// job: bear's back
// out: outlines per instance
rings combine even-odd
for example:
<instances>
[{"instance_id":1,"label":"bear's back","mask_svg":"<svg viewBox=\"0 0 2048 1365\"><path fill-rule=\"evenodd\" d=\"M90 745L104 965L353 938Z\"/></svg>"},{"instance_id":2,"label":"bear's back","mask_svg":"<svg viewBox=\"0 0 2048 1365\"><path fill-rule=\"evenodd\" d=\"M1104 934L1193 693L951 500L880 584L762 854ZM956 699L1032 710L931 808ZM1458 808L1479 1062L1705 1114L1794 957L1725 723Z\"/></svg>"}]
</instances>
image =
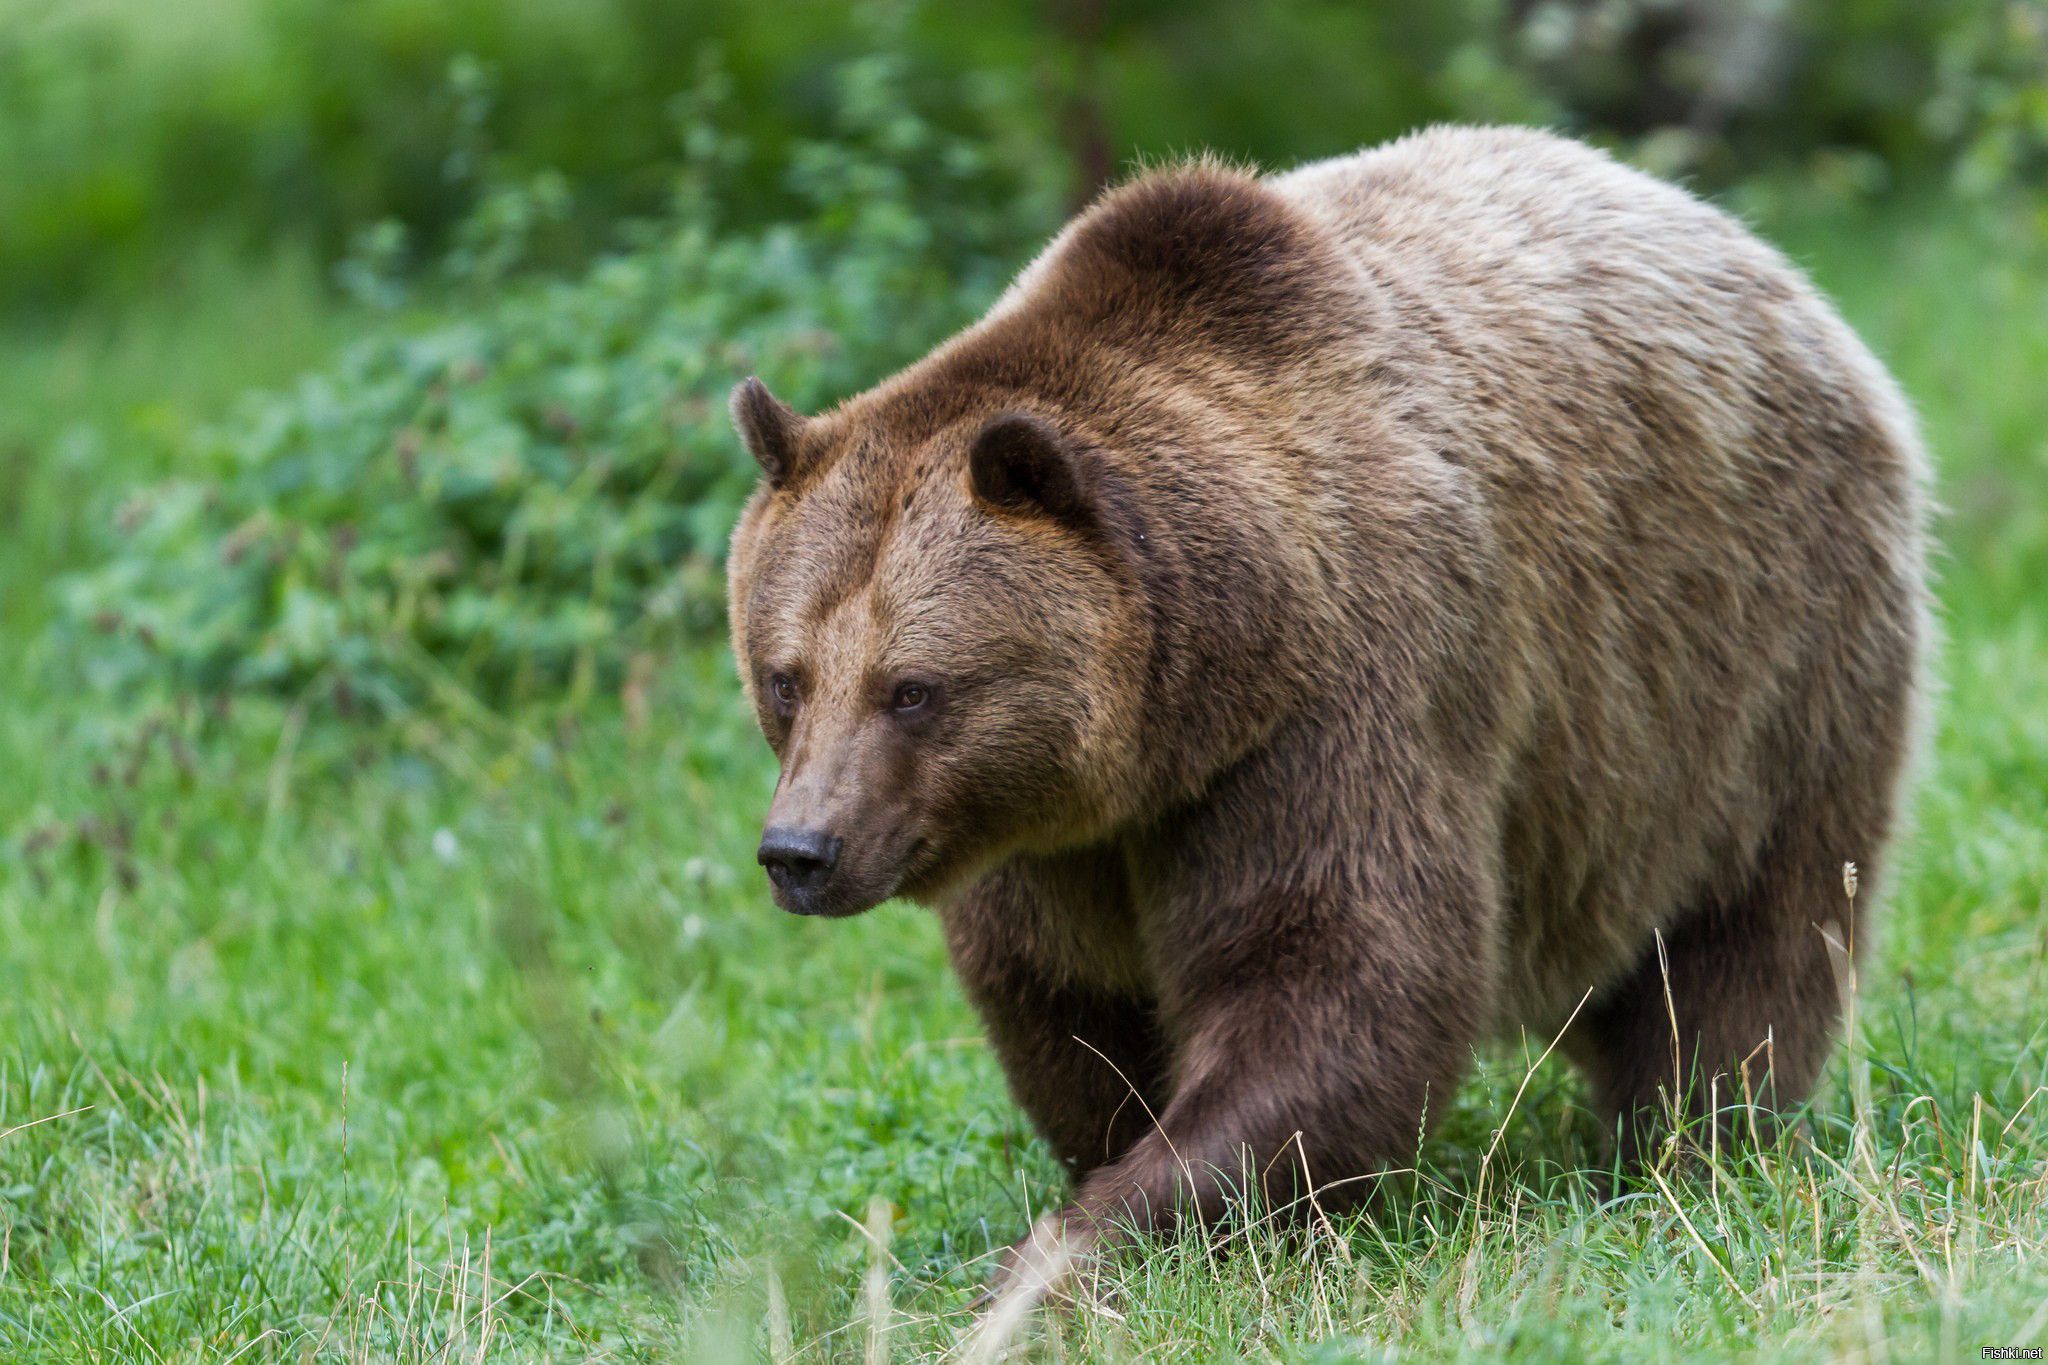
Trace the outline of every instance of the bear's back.
<instances>
[{"instance_id":1,"label":"bear's back","mask_svg":"<svg viewBox=\"0 0 2048 1365\"><path fill-rule=\"evenodd\" d=\"M1701 320L1701 284L1717 295L1788 297L1806 291L1783 259L1719 209L1579 143L1531 129L1449 126L1430 129L1377 148L1300 167L1267 180L1269 186L1330 231L1379 284L1410 294L1438 290L1439 305L1475 309L1479 316L1546 310L1563 322L1576 302L1595 294L1626 295L1656 321Z\"/></svg>"},{"instance_id":2,"label":"bear's back","mask_svg":"<svg viewBox=\"0 0 2048 1365\"><path fill-rule=\"evenodd\" d=\"M1588 964L1623 959L1650 918L1746 875L1783 792L1828 776L1805 735L1815 716L1839 713L1844 677L1889 697L1912 689L1924 636L1924 459L1909 411L1887 374L1833 310L1782 256L1721 210L1581 145L1525 129L1445 128L1275 177L1265 182L1336 240L1381 308L1395 380L1378 401L1399 403L1404 424L1461 477L1497 556L1485 576L1500 586L1496 676L1519 679L1532 703L1503 744L1518 756L1505 820L1504 863L1515 869L1519 905L1509 953L1508 1014L1527 1019L1570 1004Z\"/></svg>"},{"instance_id":3,"label":"bear's back","mask_svg":"<svg viewBox=\"0 0 2048 1365\"><path fill-rule=\"evenodd\" d=\"M1634 472L1661 456L1731 461L1714 475L1745 476L1753 459L1778 455L1773 413L1841 406L1878 428L1870 442L1813 441L1797 458L1867 455L1878 463L1861 471L1902 502L1917 504L1925 475L1912 416L1887 373L1798 270L1726 212L1580 143L1531 129L1447 126L1271 177L1264 183L1326 231L1383 305L1419 375L1439 380L1451 400L1482 421L1490 412L1513 421L1512 454L1520 464L1541 452L1595 464L1618 457ZM1644 441L1643 425L1663 419L1684 427L1683 439ZM1463 453L1483 462L1486 450L1476 445Z\"/></svg>"}]
</instances>

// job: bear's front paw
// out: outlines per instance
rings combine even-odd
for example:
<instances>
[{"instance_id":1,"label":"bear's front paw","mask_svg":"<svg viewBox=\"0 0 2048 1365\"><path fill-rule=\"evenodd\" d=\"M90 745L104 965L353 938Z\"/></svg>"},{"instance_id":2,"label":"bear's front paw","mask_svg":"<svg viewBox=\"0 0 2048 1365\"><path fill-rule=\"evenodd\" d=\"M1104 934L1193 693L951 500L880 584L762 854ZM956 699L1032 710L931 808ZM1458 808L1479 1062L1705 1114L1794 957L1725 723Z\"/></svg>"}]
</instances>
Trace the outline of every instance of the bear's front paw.
<instances>
[{"instance_id":1,"label":"bear's front paw","mask_svg":"<svg viewBox=\"0 0 2048 1365\"><path fill-rule=\"evenodd\" d=\"M1099 1240L1084 1222L1059 1213L1040 1218L1029 1233L1005 1251L987 1291L977 1300L978 1317L971 1331L964 1359L977 1362L995 1360L1022 1329L1033 1311L1042 1305L1053 1305L1070 1312L1080 1307L1092 1275Z\"/></svg>"}]
</instances>

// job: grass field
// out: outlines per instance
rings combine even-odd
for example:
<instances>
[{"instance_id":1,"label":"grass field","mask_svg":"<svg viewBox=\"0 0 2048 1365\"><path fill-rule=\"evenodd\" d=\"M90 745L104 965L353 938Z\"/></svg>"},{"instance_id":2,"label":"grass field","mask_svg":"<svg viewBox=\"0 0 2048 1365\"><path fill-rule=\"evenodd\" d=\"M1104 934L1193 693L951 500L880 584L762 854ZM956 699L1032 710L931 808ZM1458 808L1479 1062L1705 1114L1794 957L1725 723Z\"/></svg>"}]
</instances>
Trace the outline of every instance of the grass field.
<instances>
[{"instance_id":1,"label":"grass field","mask_svg":"<svg viewBox=\"0 0 2048 1365\"><path fill-rule=\"evenodd\" d=\"M899 904L852 923L803 922L774 912L750 855L773 770L714 645L669 660L646 712L606 705L573 727L459 711L372 736L313 722L287 706L242 706L204 747L160 735L109 753L74 688L37 645L45 578L91 553L82 510L124 471L117 443L69 467L51 415L67 403L115 432L153 400L142 378L53 397L50 342L18 342L8 403L42 411L15 425L0 509L0 1117L0 1358L68 1360L685 1358L938 1356L954 1339L990 1253L1061 1192L1056 1171L1008 1100L925 914ZM1063 1358L1152 1359L1977 1359L1980 1346L2048 1346L2048 1050L2048 356L2048 246L2020 225L1901 210L1773 219L1919 400L1943 473L1948 688L1913 849L1862 983L1857 1032L1798 1137L1610 1196L1599 1191L1594 1120L1545 1038L1486 1054L1386 1212L1285 1240L1257 1223L1220 1250L1180 1242L1117 1269L1107 1312L1053 1325L1035 1348ZM247 375L316 359L337 324L303 314ZM232 391L234 346L196 378L165 381L188 407ZM231 338L250 317L223 303L193 331Z\"/></svg>"}]
</instances>

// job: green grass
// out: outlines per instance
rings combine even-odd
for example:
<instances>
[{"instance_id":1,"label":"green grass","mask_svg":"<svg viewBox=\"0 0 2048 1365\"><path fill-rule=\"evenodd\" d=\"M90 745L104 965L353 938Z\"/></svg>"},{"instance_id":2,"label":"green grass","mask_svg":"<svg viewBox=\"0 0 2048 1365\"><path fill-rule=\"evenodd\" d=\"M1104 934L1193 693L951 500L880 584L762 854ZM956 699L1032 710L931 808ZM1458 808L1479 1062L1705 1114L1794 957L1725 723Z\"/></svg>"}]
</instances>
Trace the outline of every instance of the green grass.
<instances>
[{"instance_id":1,"label":"green grass","mask_svg":"<svg viewBox=\"0 0 2048 1365\"><path fill-rule=\"evenodd\" d=\"M32 650L40 578L90 552L77 520L119 470L118 448L68 478L53 412L18 442L4 573L0 908L0 1356L10 1359L730 1359L786 1339L810 1358L939 1355L952 1342L989 1254L1060 1192L949 977L930 917L901 905L840 925L777 915L748 856L773 774L717 648L670 659L639 725L617 704L543 733L523 718L419 719L389 738L303 724L289 706L246 705L186 745L190 717L120 749ZM1546 1039L1488 1053L1385 1211L1289 1241L1260 1224L1219 1250L1184 1241L1116 1269L1108 1313L1050 1323L1039 1349L1080 1359L1976 1358L1980 1345L2048 1345L2048 1149L2035 1092L2048 1080L2048 800L2048 412L2048 248L2014 227L1928 211L1772 219L1916 395L1944 469L1948 688L1913 852L1864 980L1857 1039L1832 1071L1805 1136L1608 1199L1597 1191L1593 1119ZM223 356L178 404L218 404L244 315L227 303L191 345ZM301 312L299 361L318 354L333 322ZM131 421L140 393L75 407ZM53 360L24 341L16 374Z\"/></svg>"}]
</instances>

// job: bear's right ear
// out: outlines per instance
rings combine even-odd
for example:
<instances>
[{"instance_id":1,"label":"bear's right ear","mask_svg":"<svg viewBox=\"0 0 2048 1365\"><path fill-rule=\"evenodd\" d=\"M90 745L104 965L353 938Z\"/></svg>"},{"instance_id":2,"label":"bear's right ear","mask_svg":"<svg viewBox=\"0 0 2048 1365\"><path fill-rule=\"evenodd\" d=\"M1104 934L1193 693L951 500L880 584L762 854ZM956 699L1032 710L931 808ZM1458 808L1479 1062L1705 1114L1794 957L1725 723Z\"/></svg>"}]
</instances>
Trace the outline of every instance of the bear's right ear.
<instances>
[{"instance_id":1,"label":"bear's right ear","mask_svg":"<svg viewBox=\"0 0 2048 1365\"><path fill-rule=\"evenodd\" d=\"M806 419L773 395L758 377L750 377L735 387L729 400L732 419L747 448L760 465L771 484L778 489L786 486L796 472L802 432Z\"/></svg>"},{"instance_id":2,"label":"bear's right ear","mask_svg":"<svg viewBox=\"0 0 2048 1365\"><path fill-rule=\"evenodd\" d=\"M1072 525L1085 525L1094 519L1083 473L1072 447L1053 427L1038 418L1023 414L1009 414L994 418L977 434L970 449L968 463L973 492L983 502L1002 511L1044 515Z\"/></svg>"}]
</instances>

